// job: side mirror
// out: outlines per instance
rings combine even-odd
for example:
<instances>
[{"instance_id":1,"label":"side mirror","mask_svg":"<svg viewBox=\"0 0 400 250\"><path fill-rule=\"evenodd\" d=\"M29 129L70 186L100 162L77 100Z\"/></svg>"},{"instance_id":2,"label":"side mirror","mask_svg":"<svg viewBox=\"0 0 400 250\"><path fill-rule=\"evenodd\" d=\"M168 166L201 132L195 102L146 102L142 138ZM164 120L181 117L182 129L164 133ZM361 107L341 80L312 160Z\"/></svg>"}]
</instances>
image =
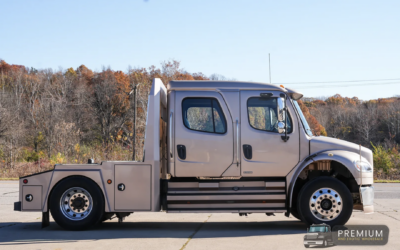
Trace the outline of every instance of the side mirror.
<instances>
[{"instance_id":1,"label":"side mirror","mask_svg":"<svg viewBox=\"0 0 400 250\"><path fill-rule=\"evenodd\" d=\"M278 103L277 108L278 108L277 112L278 116L277 115L278 121L283 121L281 122L285 121L284 113L285 107L285 105L284 98L279 97L277 100L277 105Z\"/></svg>"},{"instance_id":2,"label":"side mirror","mask_svg":"<svg viewBox=\"0 0 400 250\"><path fill-rule=\"evenodd\" d=\"M284 98L280 97L278 98L277 99L277 117L278 121L277 125L277 129L279 133L284 133L285 131L285 121L286 123L285 116L285 105Z\"/></svg>"},{"instance_id":3,"label":"side mirror","mask_svg":"<svg viewBox=\"0 0 400 250\"><path fill-rule=\"evenodd\" d=\"M278 133L283 134L281 133L285 133L285 123L281 121L278 121L277 126L277 128L276 128L278 132Z\"/></svg>"}]
</instances>

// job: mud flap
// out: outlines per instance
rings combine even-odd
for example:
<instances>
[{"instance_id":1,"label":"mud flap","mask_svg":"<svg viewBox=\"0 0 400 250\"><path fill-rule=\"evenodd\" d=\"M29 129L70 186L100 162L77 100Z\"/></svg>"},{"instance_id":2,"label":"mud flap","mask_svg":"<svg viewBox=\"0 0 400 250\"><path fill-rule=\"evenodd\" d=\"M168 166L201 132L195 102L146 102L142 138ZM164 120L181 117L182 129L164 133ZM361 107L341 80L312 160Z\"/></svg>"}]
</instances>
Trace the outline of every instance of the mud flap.
<instances>
[{"instance_id":1,"label":"mud flap","mask_svg":"<svg viewBox=\"0 0 400 250\"><path fill-rule=\"evenodd\" d=\"M44 228L50 225L49 218L49 211L45 212L43 212L42 215L42 228Z\"/></svg>"}]
</instances>

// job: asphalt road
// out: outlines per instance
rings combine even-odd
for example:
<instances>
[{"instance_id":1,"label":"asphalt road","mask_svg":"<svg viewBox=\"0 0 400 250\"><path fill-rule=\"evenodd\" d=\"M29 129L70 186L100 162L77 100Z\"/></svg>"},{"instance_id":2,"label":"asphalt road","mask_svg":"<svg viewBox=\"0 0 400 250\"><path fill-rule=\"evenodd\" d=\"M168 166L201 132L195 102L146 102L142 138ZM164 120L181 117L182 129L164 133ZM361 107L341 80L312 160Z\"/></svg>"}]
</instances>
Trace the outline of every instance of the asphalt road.
<instances>
[{"instance_id":1,"label":"asphalt road","mask_svg":"<svg viewBox=\"0 0 400 250\"><path fill-rule=\"evenodd\" d=\"M267 216L263 214L252 214L240 217L236 214L229 214L207 213L201 214L185 213L181 214L153 213L135 213L131 215L120 225L115 219L101 224L87 231L76 232L62 230L53 220L48 228L41 229L41 213L33 212L13 212L13 202L18 200L18 183L14 181L0 181L0 249L137 249L178 250L182 249L189 250L205 249L209 250L224 249L304 249L302 241L307 228L304 224L294 218L288 218L281 214L274 216ZM380 224L387 225L390 230L389 243L385 246L375 247L371 246L366 248L389 249L400 249L400 184L375 184L375 214L367 215L359 211L354 211L348 224L352 225L369 224ZM347 249L362 249L362 246L347 247L343 246L334 246L330 248Z\"/></svg>"}]
</instances>

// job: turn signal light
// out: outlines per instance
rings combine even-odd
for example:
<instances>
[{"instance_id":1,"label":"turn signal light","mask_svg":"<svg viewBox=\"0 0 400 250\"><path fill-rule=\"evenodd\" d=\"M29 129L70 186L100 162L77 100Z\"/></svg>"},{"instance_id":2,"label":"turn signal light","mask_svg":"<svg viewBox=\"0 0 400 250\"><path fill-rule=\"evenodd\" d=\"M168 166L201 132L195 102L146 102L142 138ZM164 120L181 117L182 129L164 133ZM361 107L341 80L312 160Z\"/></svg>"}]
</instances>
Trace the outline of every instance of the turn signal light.
<instances>
[{"instance_id":1,"label":"turn signal light","mask_svg":"<svg viewBox=\"0 0 400 250\"><path fill-rule=\"evenodd\" d=\"M27 184L28 182L27 178L26 180L25 178L23 181L24 184Z\"/></svg>"},{"instance_id":2,"label":"turn signal light","mask_svg":"<svg viewBox=\"0 0 400 250\"><path fill-rule=\"evenodd\" d=\"M284 85L280 85L280 87L285 88Z\"/></svg>"}]
</instances>

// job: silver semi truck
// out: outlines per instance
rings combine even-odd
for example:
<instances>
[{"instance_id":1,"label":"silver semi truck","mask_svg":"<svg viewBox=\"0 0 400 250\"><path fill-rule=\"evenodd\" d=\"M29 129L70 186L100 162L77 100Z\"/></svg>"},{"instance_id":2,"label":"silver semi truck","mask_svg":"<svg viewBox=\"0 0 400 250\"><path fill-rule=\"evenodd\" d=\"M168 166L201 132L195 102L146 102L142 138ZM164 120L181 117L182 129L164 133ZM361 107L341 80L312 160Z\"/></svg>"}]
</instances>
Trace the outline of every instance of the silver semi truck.
<instances>
[{"instance_id":1,"label":"silver semi truck","mask_svg":"<svg viewBox=\"0 0 400 250\"><path fill-rule=\"evenodd\" d=\"M131 213L140 211L178 213L236 213L240 214L257 213L285 213L286 217L291 215L310 225L325 223L331 226L346 224L354 209L362 210L366 213L373 213L373 159L371 150L343 140L313 135L297 101L303 95L292 89L264 83L225 81L171 81L166 88L160 79L154 79L148 100L148 104L143 161L104 161L99 164L58 164L53 170L19 178L19 202L14 203L14 210L25 212L43 212L42 227L49 225L49 213L62 228L73 230L82 230L114 216L121 220Z\"/></svg>"}]
</instances>

